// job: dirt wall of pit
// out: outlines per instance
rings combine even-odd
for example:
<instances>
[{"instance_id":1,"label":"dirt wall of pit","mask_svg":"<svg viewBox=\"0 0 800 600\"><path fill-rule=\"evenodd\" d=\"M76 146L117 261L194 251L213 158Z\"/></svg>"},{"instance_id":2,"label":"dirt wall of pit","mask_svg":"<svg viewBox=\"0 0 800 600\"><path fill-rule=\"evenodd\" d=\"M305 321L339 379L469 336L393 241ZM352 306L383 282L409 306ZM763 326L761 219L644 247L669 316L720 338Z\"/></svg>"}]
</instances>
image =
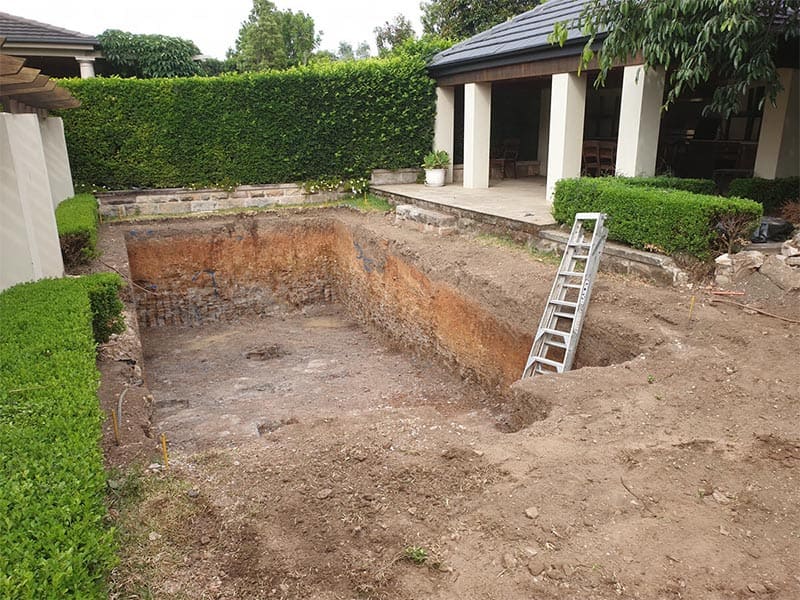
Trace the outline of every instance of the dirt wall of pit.
<instances>
[{"instance_id":1,"label":"dirt wall of pit","mask_svg":"<svg viewBox=\"0 0 800 600\"><path fill-rule=\"evenodd\" d=\"M137 307L141 326L194 325L220 320L279 315L288 305L296 308L322 302L340 302L354 319L377 329L389 342L410 351L434 355L458 367L463 377L473 379L484 386L506 388L521 376L535 326L501 317L492 307L504 302L501 291L483 290L480 301L446 279L432 277L410 257L396 253L392 243L369 228L332 217L268 219L240 217L224 223L203 223L193 227L162 224L131 229L126 236L132 276L137 285ZM599 323L585 328L575 367L626 361L637 353L636 339L624 340L618 327ZM484 301L487 293L492 297L491 303ZM548 290L540 290L543 299Z\"/></svg>"}]
</instances>

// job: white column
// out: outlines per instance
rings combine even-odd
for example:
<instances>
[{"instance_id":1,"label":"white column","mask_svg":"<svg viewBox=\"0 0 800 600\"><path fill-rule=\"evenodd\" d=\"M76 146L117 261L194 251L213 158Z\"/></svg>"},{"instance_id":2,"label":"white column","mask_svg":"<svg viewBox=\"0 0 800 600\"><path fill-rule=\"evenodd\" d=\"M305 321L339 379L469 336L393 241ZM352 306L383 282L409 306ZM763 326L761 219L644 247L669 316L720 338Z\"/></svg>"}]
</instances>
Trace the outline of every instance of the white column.
<instances>
[{"instance_id":1,"label":"white column","mask_svg":"<svg viewBox=\"0 0 800 600\"><path fill-rule=\"evenodd\" d=\"M550 117L550 109L551 91L548 87L541 91L539 118L538 144L537 159L539 163L539 175L543 176L547 175L549 137Z\"/></svg>"},{"instance_id":2,"label":"white column","mask_svg":"<svg viewBox=\"0 0 800 600\"><path fill-rule=\"evenodd\" d=\"M46 277L63 277L63 265L39 125L39 117L34 114L18 114L0 113L0 290L21 282L35 280Z\"/></svg>"},{"instance_id":3,"label":"white column","mask_svg":"<svg viewBox=\"0 0 800 600\"><path fill-rule=\"evenodd\" d=\"M489 187L489 168L491 111L491 83L467 83L465 87L464 162L464 188L484 189Z\"/></svg>"},{"instance_id":4,"label":"white column","mask_svg":"<svg viewBox=\"0 0 800 600\"><path fill-rule=\"evenodd\" d=\"M795 69L782 69L777 70L784 90L777 95L775 107L767 98L764 103L764 111L760 131L754 170L755 177L771 179L800 175L800 157L798 153L800 145L800 124L799 120L800 106L800 72Z\"/></svg>"},{"instance_id":5,"label":"white column","mask_svg":"<svg viewBox=\"0 0 800 600\"><path fill-rule=\"evenodd\" d=\"M552 75L547 176L547 201L552 203L556 182L561 179L580 176L586 96L586 78L570 73L562 73Z\"/></svg>"},{"instance_id":6,"label":"white column","mask_svg":"<svg viewBox=\"0 0 800 600\"><path fill-rule=\"evenodd\" d=\"M78 61L80 69L80 75L82 79L92 78L95 77L94 63L95 59L92 57L76 57L77 62Z\"/></svg>"},{"instance_id":7,"label":"white column","mask_svg":"<svg viewBox=\"0 0 800 600\"><path fill-rule=\"evenodd\" d=\"M452 162L454 153L454 129L455 107L455 91L454 87L437 87L436 90L437 97L436 102L436 111L434 135L434 150L445 150L449 155L451 162L447 169L446 182L452 183L453 179L453 166Z\"/></svg>"},{"instance_id":8,"label":"white column","mask_svg":"<svg viewBox=\"0 0 800 600\"><path fill-rule=\"evenodd\" d=\"M616 175L633 177L644 176L653 176L655 172L665 77L663 68L645 71L641 65L624 66L617 149Z\"/></svg>"},{"instance_id":9,"label":"white column","mask_svg":"<svg viewBox=\"0 0 800 600\"><path fill-rule=\"evenodd\" d=\"M64 132L63 121L58 117L48 117L40 120L40 128L52 199L54 208L62 201L75 195Z\"/></svg>"}]
</instances>

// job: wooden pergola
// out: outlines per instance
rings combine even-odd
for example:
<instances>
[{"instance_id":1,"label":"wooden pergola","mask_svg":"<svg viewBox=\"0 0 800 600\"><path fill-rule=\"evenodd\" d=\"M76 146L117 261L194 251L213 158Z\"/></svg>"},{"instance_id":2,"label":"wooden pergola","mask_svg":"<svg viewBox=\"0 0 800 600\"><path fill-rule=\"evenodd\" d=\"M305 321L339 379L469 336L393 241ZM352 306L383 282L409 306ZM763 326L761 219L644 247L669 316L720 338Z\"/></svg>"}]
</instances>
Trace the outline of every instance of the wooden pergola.
<instances>
[{"instance_id":1,"label":"wooden pergola","mask_svg":"<svg viewBox=\"0 0 800 600\"><path fill-rule=\"evenodd\" d=\"M76 108L81 104L67 89L57 85L56 81L41 73L39 69L24 67L25 59L2 53L4 38L0 38L0 100L6 112L18 113L48 111L54 109Z\"/></svg>"}]
</instances>

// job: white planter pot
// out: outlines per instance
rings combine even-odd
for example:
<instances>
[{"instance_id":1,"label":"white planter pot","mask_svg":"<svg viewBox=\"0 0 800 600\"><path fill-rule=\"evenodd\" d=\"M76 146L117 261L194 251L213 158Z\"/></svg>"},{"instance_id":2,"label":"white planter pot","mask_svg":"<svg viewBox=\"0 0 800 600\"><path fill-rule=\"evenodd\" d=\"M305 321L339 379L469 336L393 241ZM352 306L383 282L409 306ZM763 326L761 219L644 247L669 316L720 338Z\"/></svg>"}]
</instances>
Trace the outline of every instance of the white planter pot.
<instances>
[{"instance_id":1,"label":"white planter pot","mask_svg":"<svg viewBox=\"0 0 800 600\"><path fill-rule=\"evenodd\" d=\"M441 187L445 185L445 180L447 169L425 169L425 185L432 187Z\"/></svg>"}]
</instances>

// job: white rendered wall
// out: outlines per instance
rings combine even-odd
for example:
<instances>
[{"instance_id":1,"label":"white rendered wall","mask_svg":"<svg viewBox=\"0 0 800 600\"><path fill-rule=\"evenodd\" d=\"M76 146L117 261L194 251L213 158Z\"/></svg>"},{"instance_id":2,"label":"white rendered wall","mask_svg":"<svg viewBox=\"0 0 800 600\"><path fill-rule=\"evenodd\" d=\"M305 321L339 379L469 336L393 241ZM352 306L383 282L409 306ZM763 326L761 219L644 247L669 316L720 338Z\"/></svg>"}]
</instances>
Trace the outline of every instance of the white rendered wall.
<instances>
[{"instance_id":1,"label":"white rendered wall","mask_svg":"<svg viewBox=\"0 0 800 600\"><path fill-rule=\"evenodd\" d=\"M62 201L75 195L66 144L62 119L58 117L46 117L39 122L53 205L55 207Z\"/></svg>"},{"instance_id":2,"label":"white rendered wall","mask_svg":"<svg viewBox=\"0 0 800 600\"><path fill-rule=\"evenodd\" d=\"M491 83L467 83L465 88L464 167L463 188L481 189L489 187L490 159L491 97Z\"/></svg>"},{"instance_id":3,"label":"white rendered wall","mask_svg":"<svg viewBox=\"0 0 800 600\"><path fill-rule=\"evenodd\" d=\"M37 114L0 114L0 290L22 282L49 277L61 277L64 273L51 193Z\"/></svg>"},{"instance_id":4,"label":"white rendered wall","mask_svg":"<svg viewBox=\"0 0 800 600\"><path fill-rule=\"evenodd\" d=\"M547 175L548 152L549 140L550 112L551 90L548 88L544 88L541 93L539 120L538 145L537 159L539 163L539 174L543 176Z\"/></svg>"},{"instance_id":5,"label":"white rendered wall","mask_svg":"<svg viewBox=\"0 0 800 600\"><path fill-rule=\"evenodd\" d=\"M655 173L663 96L664 92L665 74L662 68L646 70L640 65L624 66L617 148L616 175L633 177L644 176L653 176Z\"/></svg>"},{"instance_id":6,"label":"white rendered wall","mask_svg":"<svg viewBox=\"0 0 800 600\"><path fill-rule=\"evenodd\" d=\"M562 178L580 177L586 97L586 78L570 73L562 73L552 75L547 175L547 201L552 203L556 182Z\"/></svg>"},{"instance_id":7,"label":"white rendered wall","mask_svg":"<svg viewBox=\"0 0 800 600\"><path fill-rule=\"evenodd\" d=\"M777 69L784 89L776 99L776 106L765 100L763 117L760 132L754 170L754 176L770 179L800 175L800 89L800 72L795 69Z\"/></svg>"},{"instance_id":8,"label":"white rendered wall","mask_svg":"<svg viewBox=\"0 0 800 600\"><path fill-rule=\"evenodd\" d=\"M452 183L453 179L454 135L455 103L455 89L452 87L437 87L436 90L437 97L434 136L434 150L445 150L450 158L450 164L447 169L446 182Z\"/></svg>"}]
</instances>

